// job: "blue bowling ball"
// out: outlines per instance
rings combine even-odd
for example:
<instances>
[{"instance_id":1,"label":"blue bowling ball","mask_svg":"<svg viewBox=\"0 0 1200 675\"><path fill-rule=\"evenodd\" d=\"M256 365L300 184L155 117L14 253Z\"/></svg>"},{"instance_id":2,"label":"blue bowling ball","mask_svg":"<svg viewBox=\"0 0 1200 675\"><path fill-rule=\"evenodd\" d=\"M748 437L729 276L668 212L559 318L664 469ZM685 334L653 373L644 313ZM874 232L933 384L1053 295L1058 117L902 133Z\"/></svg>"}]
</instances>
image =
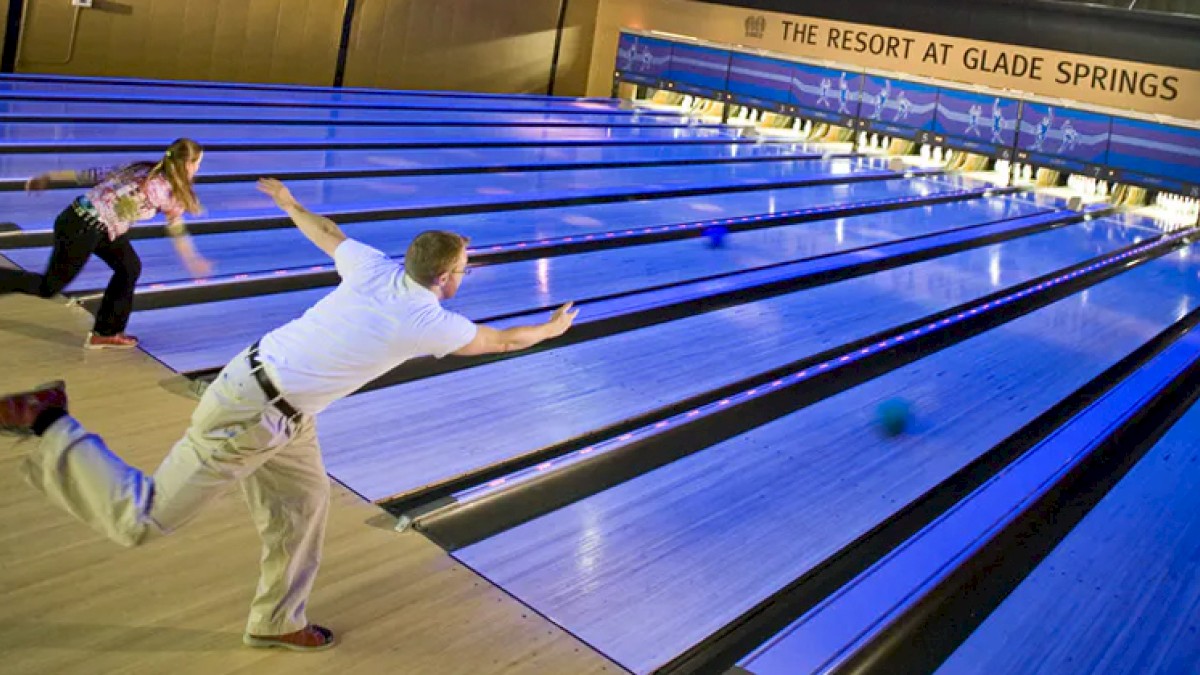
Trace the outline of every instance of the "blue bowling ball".
<instances>
[{"instance_id":1,"label":"blue bowling ball","mask_svg":"<svg viewBox=\"0 0 1200 675\"><path fill-rule=\"evenodd\" d=\"M728 233L728 229L724 226L714 225L705 228L703 232L708 241L708 245L712 248L719 248L723 246L725 238Z\"/></svg>"}]
</instances>

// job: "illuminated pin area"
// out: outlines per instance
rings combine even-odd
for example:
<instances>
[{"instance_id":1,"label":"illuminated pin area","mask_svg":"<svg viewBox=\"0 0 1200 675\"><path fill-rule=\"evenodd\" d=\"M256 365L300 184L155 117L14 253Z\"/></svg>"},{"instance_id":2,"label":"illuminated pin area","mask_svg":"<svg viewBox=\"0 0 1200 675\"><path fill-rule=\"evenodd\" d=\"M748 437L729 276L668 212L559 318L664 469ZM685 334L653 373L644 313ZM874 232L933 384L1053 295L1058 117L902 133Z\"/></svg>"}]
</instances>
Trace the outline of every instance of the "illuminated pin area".
<instances>
[{"instance_id":1,"label":"illuminated pin area","mask_svg":"<svg viewBox=\"0 0 1200 675\"><path fill-rule=\"evenodd\" d=\"M1195 226L1200 220L1200 198L1168 192L1159 192L1154 196L1152 204L1146 211L1154 216L1164 223L1168 231L1179 228Z\"/></svg>"}]
</instances>

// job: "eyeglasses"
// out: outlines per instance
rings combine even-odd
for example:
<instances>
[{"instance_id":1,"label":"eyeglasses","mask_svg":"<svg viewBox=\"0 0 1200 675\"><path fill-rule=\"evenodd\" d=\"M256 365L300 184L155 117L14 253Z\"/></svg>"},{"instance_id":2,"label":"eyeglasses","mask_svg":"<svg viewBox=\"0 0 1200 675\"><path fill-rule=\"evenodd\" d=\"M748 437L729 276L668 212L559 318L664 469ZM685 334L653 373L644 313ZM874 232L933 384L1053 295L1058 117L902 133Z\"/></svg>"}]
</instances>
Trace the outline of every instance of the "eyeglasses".
<instances>
[{"instance_id":1,"label":"eyeglasses","mask_svg":"<svg viewBox=\"0 0 1200 675\"><path fill-rule=\"evenodd\" d=\"M449 273L453 274L457 274L465 276L471 275L475 268L471 267L466 267L461 270L453 270Z\"/></svg>"}]
</instances>

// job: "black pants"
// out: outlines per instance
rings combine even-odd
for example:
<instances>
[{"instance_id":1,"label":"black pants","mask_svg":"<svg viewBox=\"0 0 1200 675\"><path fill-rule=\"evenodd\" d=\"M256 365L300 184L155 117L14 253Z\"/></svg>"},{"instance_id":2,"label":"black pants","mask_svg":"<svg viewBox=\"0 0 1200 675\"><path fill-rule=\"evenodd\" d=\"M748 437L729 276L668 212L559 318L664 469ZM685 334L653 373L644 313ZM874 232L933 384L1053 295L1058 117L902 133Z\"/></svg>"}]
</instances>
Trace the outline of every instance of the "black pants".
<instances>
[{"instance_id":1,"label":"black pants","mask_svg":"<svg viewBox=\"0 0 1200 675\"><path fill-rule=\"evenodd\" d=\"M106 230L88 222L69 206L56 219L54 229L54 245L45 275L16 270L0 269L0 293L21 292L48 298L62 291L79 273L90 256L94 254L110 265L114 273L106 289L96 317L94 332L108 337L125 331L132 309L135 286L141 271L141 261L126 235L111 241Z\"/></svg>"}]
</instances>

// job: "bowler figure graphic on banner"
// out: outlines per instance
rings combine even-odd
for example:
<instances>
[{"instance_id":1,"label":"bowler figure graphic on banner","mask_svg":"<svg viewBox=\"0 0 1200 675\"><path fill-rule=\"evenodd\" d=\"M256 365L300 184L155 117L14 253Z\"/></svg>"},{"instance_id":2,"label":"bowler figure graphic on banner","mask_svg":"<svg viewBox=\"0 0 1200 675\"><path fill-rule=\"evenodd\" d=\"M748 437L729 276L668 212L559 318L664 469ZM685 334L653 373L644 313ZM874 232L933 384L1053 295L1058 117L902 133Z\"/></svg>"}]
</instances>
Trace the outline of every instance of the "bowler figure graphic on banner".
<instances>
[{"instance_id":1,"label":"bowler figure graphic on banner","mask_svg":"<svg viewBox=\"0 0 1200 675\"><path fill-rule=\"evenodd\" d=\"M994 143L1003 143L1002 133L1004 120L1001 106L1000 99L996 98L993 105L992 112L992 121L991 130L992 134L991 141Z\"/></svg>"},{"instance_id":2,"label":"bowler figure graphic on banner","mask_svg":"<svg viewBox=\"0 0 1200 675\"><path fill-rule=\"evenodd\" d=\"M903 90L899 90L897 93L897 99L896 103L897 111L893 121L899 121L908 117L911 109L911 102L906 96Z\"/></svg>"},{"instance_id":3,"label":"bowler figure graphic on banner","mask_svg":"<svg viewBox=\"0 0 1200 675\"><path fill-rule=\"evenodd\" d=\"M1078 133L1071 123L1069 119L1064 121L1061 128L1062 142L1058 151L1060 153L1071 150L1074 150L1078 139Z\"/></svg>"},{"instance_id":4,"label":"bowler figure graphic on banner","mask_svg":"<svg viewBox=\"0 0 1200 675\"><path fill-rule=\"evenodd\" d=\"M979 126L982 114L982 106L978 104L974 104L969 108L968 115L968 125L965 131L965 133L977 136L980 136Z\"/></svg>"},{"instance_id":5,"label":"bowler figure graphic on banner","mask_svg":"<svg viewBox=\"0 0 1200 675\"><path fill-rule=\"evenodd\" d=\"M890 91L891 87L890 80L885 80L884 86L880 91L876 98L876 107L870 119L880 120L883 112L886 108L887 102L890 96Z\"/></svg>"},{"instance_id":6,"label":"bowler figure graphic on banner","mask_svg":"<svg viewBox=\"0 0 1200 675\"><path fill-rule=\"evenodd\" d=\"M1046 139L1049 131L1052 125L1054 112L1053 108L1048 108L1047 116L1046 114L1038 124L1035 134L1035 141L1031 149L1038 151L1042 151Z\"/></svg>"},{"instance_id":7,"label":"bowler figure graphic on banner","mask_svg":"<svg viewBox=\"0 0 1200 675\"><path fill-rule=\"evenodd\" d=\"M832 83L829 77L821 79L820 86L820 95L817 103L822 106L827 107L829 106L828 99L831 92Z\"/></svg>"}]
</instances>

